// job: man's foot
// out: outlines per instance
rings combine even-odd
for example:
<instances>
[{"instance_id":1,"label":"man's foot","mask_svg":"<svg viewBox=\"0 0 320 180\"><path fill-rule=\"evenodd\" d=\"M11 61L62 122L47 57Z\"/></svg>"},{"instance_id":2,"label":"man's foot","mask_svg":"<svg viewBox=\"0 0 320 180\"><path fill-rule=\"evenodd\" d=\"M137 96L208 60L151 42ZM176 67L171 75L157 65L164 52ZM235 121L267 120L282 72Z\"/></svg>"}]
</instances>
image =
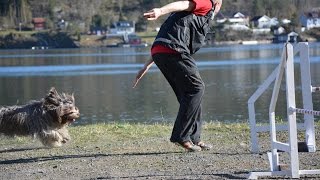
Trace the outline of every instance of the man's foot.
<instances>
[{"instance_id":1,"label":"man's foot","mask_svg":"<svg viewBox=\"0 0 320 180\"><path fill-rule=\"evenodd\" d=\"M196 145L200 147L201 149L202 150L207 151L212 149L213 147L213 145L204 143L204 142L201 141L196 144Z\"/></svg>"},{"instance_id":2,"label":"man's foot","mask_svg":"<svg viewBox=\"0 0 320 180\"><path fill-rule=\"evenodd\" d=\"M175 142L175 144L182 147L189 152L197 152L202 150L202 148L198 146L193 144L192 142L188 141L184 142Z\"/></svg>"}]
</instances>

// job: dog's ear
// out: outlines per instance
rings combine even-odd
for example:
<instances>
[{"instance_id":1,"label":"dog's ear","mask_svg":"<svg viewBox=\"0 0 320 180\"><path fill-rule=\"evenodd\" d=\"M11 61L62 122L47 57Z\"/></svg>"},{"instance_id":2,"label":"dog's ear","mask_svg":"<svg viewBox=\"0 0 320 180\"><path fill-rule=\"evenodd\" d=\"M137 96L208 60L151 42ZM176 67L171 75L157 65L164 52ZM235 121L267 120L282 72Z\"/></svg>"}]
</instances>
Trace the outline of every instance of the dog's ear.
<instances>
[{"instance_id":1,"label":"dog's ear","mask_svg":"<svg viewBox=\"0 0 320 180\"><path fill-rule=\"evenodd\" d=\"M49 92L50 93L46 96L45 100L49 103L53 104L57 106L59 106L60 102L58 101L60 101L60 97L58 93L54 87L52 87Z\"/></svg>"},{"instance_id":2,"label":"dog's ear","mask_svg":"<svg viewBox=\"0 0 320 180\"><path fill-rule=\"evenodd\" d=\"M72 93L71 96L72 102L75 103L74 93Z\"/></svg>"},{"instance_id":3,"label":"dog's ear","mask_svg":"<svg viewBox=\"0 0 320 180\"><path fill-rule=\"evenodd\" d=\"M49 93L49 95L58 95L58 93L55 88L56 87L51 87Z\"/></svg>"}]
</instances>

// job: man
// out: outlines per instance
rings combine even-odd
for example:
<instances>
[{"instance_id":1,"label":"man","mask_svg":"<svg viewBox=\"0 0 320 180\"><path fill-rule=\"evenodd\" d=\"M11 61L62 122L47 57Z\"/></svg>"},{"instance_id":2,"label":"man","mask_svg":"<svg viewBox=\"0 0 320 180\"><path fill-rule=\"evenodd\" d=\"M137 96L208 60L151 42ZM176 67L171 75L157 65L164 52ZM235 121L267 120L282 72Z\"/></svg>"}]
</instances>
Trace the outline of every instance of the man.
<instances>
[{"instance_id":1,"label":"man","mask_svg":"<svg viewBox=\"0 0 320 180\"><path fill-rule=\"evenodd\" d=\"M213 19L214 15L218 13L222 4L222 0L183 0L170 3L160 8L154 8L143 15L149 20L157 20L161 15L171 14L162 25L158 34L153 44L151 51L152 57L137 74L133 87L135 87L142 77L155 62L171 86L177 98L180 105L179 110L173 129L170 141L179 145L189 151L211 150L212 146L201 141L201 131L202 127L201 110L201 102L205 87L198 70L192 55L198 51L205 42L205 37L209 31L209 22Z\"/></svg>"}]
</instances>

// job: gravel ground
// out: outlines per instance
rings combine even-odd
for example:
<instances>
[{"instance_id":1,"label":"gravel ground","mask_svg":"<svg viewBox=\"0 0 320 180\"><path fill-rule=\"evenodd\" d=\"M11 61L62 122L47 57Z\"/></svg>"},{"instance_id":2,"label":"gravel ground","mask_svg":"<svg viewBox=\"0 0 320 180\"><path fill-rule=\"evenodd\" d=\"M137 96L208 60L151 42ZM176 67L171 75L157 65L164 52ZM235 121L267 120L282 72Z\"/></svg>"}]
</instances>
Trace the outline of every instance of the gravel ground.
<instances>
[{"instance_id":1,"label":"gravel ground","mask_svg":"<svg viewBox=\"0 0 320 180\"><path fill-rule=\"evenodd\" d=\"M235 133L224 134L220 137L219 133L205 132L207 142L212 143L215 147L210 151L206 151L193 153L187 152L168 141L168 137L161 137L139 138L135 139L125 138L120 141L109 141L103 138L93 142L88 141L86 144L76 144L76 140L68 145L61 148L48 149L43 147L37 140L31 139L22 142L18 139L9 139L0 135L0 169L0 179L91 179L182 179L245 179L250 171L267 171L269 163L267 157L266 152L269 147L268 136L262 137L261 144L261 153L257 154L250 153L249 138L242 138L243 134ZM320 169L320 152L314 153L299 153L301 169ZM302 176L301 179L320 179L320 175L314 176ZM280 159L287 163L287 153L280 153ZM248 132L244 134L247 136Z\"/></svg>"}]
</instances>

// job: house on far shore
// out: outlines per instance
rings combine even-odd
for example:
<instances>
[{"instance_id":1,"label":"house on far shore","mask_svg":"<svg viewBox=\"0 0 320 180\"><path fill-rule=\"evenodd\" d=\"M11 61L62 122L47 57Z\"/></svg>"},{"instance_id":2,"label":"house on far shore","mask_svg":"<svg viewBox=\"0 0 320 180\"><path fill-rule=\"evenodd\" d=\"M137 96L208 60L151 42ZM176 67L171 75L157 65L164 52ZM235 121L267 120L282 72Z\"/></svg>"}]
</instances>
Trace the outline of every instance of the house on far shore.
<instances>
[{"instance_id":1,"label":"house on far shore","mask_svg":"<svg viewBox=\"0 0 320 180\"><path fill-rule=\"evenodd\" d=\"M34 26L34 30L43 30L45 29L45 25L46 21L45 18L43 18L37 17L39 18L34 18L33 17L32 22Z\"/></svg>"},{"instance_id":2,"label":"house on far shore","mask_svg":"<svg viewBox=\"0 0 320 180\"><path fill-rule=\"evenodd\" d=\"M276 35L280 35L285 33L286 31L284 27L280 26L276 27L274 27L273 30L273 34Z\"/></svg>"},{"instance_id":3,"label":"house on far shore","mask_svg":"<svg viewBox=\"0 0 320 180\"><path fill-rule=\"evenodd\" d=\"M241 25L249 26L249 17L245 15L240 12L236 12L238 13L233 14L233 16L228 19L230 23L234 24Z\"/></svg>"},{"instance_id":4,"label":"house on far shore","mask_svg":"<svg viewBox=\"0 0 320 180\"><path fill-rule=\"evenodd\" d=\"M312 9L312 10L301 15L300 19L301 25L307 29L308 30L312 28L320 27L320 8L314 8L316 9Z\"/></svg>"},{"instance_id":5,"label":"house on far shore","mask_svg":"<svg viewBox=\"0 0 320 180\"><path fill-rule=\"evenodd\" d=\"M252 27L254 27L260 29L270 28L271 26L271 18L265 15L261 16L258 16L254 17L251 19Z\"/></svg>"},{"instance_id":6,"label":"house on far shore","mask_svg":"<svg viewBox=\"0 0 320 180\"><path fill-rule=\"evenodd\" d=\"M289 32L291 33L287 33L279 34L275 35L273 39L273 43L287 43L285 42L295 43L299 41L299 34L298 34L295 32Z\"/></svg>"},{"instance_id":7,"label":"house on far shore","mask_svg":"<svg viewBox=\"0 0 320 180\"><path fill-rule=\"evenodd\" d=\"M245 15L240 12L235 13L231 15L226 14L222 14L220 11L216 16L216 22L219 23L224 23L228 22L228 24L233 25L240 25L249 26L249 17Z\"/></svg>"},{"instance_id":8,"label":"house on far shore","mask_svg":"<svg viewBox=\"0 0 320 180\"><path fill-rule=\"evenodd\" d=\"M288 42L293 43L299 42L298 41L299 34L295 32L290 32L288 35Z\"/></svg>"},{"instance_id":9,"label":"house on far shore","mask_svg":"<svg viewBox=\"0 0 320 180\"><path fill-rule=\"evenodd\" d=\"M265 15L261 16L257 16L252 18L251 20L251 24L253 28L253 33L258 34L265 33L270 33L272 27L278 26L279 22L277 18L271 18Z\"/></svg>"},{"instance_id":10,"label":"house on far shore","mask_svg":"<svg viewBox=\"0 0 320 180\"><path fill-rule=\"evenodd\" d=\"M135 32L135 23L132 21L119 21L115 23L114 23L111 25L109 33L112 34L119 34L117 35L126 34L134 34Z\"/></svg>"}]
</instances>

